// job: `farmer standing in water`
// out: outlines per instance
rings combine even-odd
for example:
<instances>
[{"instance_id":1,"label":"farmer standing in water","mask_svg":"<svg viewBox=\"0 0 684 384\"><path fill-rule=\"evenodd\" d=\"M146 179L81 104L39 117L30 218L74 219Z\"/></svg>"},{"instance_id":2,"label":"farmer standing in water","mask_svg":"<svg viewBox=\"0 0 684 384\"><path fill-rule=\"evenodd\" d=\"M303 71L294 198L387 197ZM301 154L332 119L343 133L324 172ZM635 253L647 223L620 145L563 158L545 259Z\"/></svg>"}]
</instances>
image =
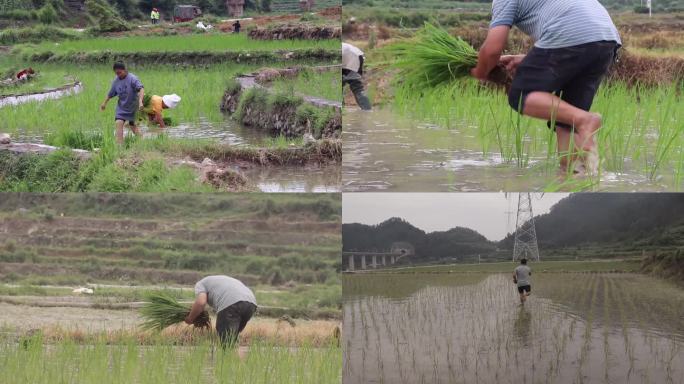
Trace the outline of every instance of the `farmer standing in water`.
<instances>
[{"instance_id":1,"label":"farmer standing in water","mask_svg":"<svg viewBox=\"0 0 684 384\"><path fill-rule=\"evenodd\" d=\"M196 317L203 311L207 303L217 312L216 329L223 347L236 345L238 341L238 336L243 330L256 311L257 307L256 300L253 292L239 280L223 275L206 276L195 284L195 290L196 299L185 320L186 324L192 324Z\"/></svg>"},{"instance_id":2,"label":"farmer standing in water","mask_svg":"<svg viewBox=\"0 0 684 384\"><path fill-rule=\"evenodd\" d=\"M479 52L478 64L470 73L476 78L483 80L498 63L505 65L508 71L515 75L509 93L509 104L516 110L525 115L549 121L549 127L556 130L561 171L597 173L599 164L597 143L594 136L602 124L600 114L588 112L601 81L616 58L622 40L606 9L596 0L493 0L492 19L487 37ZM534 47L525 55L502 55L510 30L514 25L535 41ZM576 164L575 147L582 153L584 165ZM555 121L555 127L551 127L551 121ZM572 142L575 148L570 148Z\"/></svg>"},{"instance_id":3,"label":"farmer standing in water","mask_svg":"<svg viewBox=\"0 0 684 384\"><path fill-rule=\"evenodd\" d=\"M346 43L342 43L342 71L343 87L348 84L353 92L356 102L361 109L368 111L372 109L371 103L366 94L364 89L363 78L362 80L364 61L364 53L360 49L353 45Z\"/></svg>"},{"instance_id":4,"label":"farmer standing in water","mask_svg":"<svg viewBox=\"0 0 684 384\"><path fill-rule=\"evenodd\" d=\"M106 108L107 104L111 98L118 96L118 102L115 115L116 136L117 144L124 144L124 125L127 120L129 127L135 135L141 136L141 133L136 124L136 114L138 110L143 110L144 87L138 77L133 74L128 72L124 64L120 62L116 62L113 66L116 77L113 81L107 97L100 107L103 112Z\"/></svg>"},{"instance_id":5,"label":"farmer standing in water","mask_svg":"<svg viewBox=\"0 0 684 384\"><path fill-rule=\"evenodd\" d=\"M521 264L517 267L515 269L513 273L513 280L517 285L518 292L520 297L521 304L524 304L527 298L531 292L531 284L530 280L531 276L531 270L529 266L527 266L527 259L523 258L520 261Z\"/></svg>"}]
</instances>

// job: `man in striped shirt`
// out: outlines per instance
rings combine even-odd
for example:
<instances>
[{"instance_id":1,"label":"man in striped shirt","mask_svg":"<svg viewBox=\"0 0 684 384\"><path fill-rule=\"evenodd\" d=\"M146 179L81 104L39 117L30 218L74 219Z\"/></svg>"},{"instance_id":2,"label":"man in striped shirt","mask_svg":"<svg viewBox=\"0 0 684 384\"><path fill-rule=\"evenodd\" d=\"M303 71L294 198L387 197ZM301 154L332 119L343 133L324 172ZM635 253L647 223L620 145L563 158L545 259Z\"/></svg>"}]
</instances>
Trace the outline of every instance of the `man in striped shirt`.
<instances>
[{"instance_id":1,"label":"man in striped shirt","mask_svg":"<svg viewBox=\"0 0 684 384\"><path fill-rule=\"evenodd\" d=\"M596 0L493 0L492 19L487 37L480 50L478 64L471 72L474 77L484 80L492 69L500 62L515 76L509 93L509 102L512 107L523 114L549 121L549 128L555 128L562 171L582 171L575 163L575 148L569 148L572 142L582 155L585 171L594 173L598 171L598 151L594 135L601 126L601 115L588 112L601 81L615 59L617 51L621 44L620 36L605 8ZM502 55L510 30L514 25L535 40L534 47L525 55ZM555 127L551 127L551 122L555 122Z\"/></svg>"}]
</instances>

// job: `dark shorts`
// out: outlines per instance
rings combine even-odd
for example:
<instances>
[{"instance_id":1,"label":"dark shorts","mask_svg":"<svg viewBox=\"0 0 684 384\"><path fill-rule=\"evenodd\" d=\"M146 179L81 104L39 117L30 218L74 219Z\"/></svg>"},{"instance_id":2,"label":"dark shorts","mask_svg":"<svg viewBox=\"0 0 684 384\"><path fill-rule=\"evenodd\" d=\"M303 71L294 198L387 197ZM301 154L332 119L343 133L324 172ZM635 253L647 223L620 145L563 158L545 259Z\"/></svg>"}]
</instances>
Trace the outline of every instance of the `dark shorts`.
<instances>
[{"instance_id":1,"label":"dark shorts","mask_svg":"<svg viewBox=\"0 0 684 384\"><path fill-rule=\"evenodd\" d=\"M570 104L585 111L589 110L593 102L594 97L603 78L616 58L619 45L612 41L600 41L570 47L554 49L533 48L518 67L509 94L509 103L514 110L522 111L528 94L537 91L554 93ZM557 126L569 129L568 125L557 122Z\"/></svg>"},{"instance_id":2,"label":"dark shorts","mask_svg":"<svg viewBox=\"0 0 684 384\"><path fill-rule=\"evenodd\" d=\"M257 307L255 304L244 301L240 301L218 312L216 323L216 329L223 347L227 345L231 346L236 344L238 340L238 336L244 329L247 323L252 317L256 311Z\"/></svg>"},{"instance_id":3,"label":"dark shorts","mask_svg":"<svg viewBox=\"0 0 684 384\"><path fill-rule=\"evenodd\" d=\"M527 285L523 286L520 286L517 288L519 293L522 294L524 292L531 292L531 285Z\"/></svg>"},{"instance_id":4,"label":"dark shorts","mask_svg":"<svg viewBox=\"0 0 684 384\"><path fill-rule=\"evenodd\" d=\"M115 122L118 121L124 121L124 123L128 122L129 126L136 126L136 122L131 120L123 119L119 118L115 118Z\"/></svg>"}]
</instances>

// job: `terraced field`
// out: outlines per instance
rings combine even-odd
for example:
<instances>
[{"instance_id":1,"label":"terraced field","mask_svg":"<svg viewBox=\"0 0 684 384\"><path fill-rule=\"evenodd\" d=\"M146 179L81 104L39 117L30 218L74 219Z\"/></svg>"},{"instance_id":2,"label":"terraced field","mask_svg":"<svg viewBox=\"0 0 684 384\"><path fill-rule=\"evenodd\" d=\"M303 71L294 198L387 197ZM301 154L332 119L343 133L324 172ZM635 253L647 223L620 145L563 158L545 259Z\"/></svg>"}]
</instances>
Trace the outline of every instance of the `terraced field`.
<instances>
[{"instance_id":1,"label":"terraced field","mask_svg":"<svg viewBox=\"0 0 684 384\"><path fill-rule=\"evenodd\" d=\"M101 305L139 300L147 289L170 288L181 298L191 299L193 284L202 277L211 274L227 274L240 279L255 289L260 304L267 308L278 308L294 316L304 312L311 316L324 313L326 317L337 317L341 290L336 273L340 247L339 198L333 195L302 197L284 195L259 199L241 195L233 198L213 195L201 204L199 195L185 196L184 207L179 206L177 214L161 211L157 213L135 212L136 206L158 198L153 195L137 195L124 213L94 213L98 208L102 212L121 202L99 202L95 197L88 201L91 207L81 210L54 200L74 198L77 202L76 195L45 197L49 201L43 205L34 198L22 204L18 195L3 195L16 200L7 204L5 212L0 209L0 279L6 284L0 287L0 300L12 297L14 304L20 296L33 303L35 299L28 296L48 296L58 302L71 295L71 289L81 286L96 287L93 299ZM194 209L197 204L208 207ZM158 199L173 200L173 196Z\"/></svg>"}]
</instances>

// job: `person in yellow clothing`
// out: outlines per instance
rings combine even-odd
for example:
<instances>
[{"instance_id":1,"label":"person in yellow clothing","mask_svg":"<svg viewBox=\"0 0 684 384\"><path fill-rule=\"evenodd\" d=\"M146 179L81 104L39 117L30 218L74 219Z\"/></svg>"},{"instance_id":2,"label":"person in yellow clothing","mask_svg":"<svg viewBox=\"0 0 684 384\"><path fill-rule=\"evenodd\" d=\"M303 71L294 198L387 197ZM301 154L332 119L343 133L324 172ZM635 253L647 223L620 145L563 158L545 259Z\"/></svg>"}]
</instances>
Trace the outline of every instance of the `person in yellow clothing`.
<instances>
[{"instance_id":1,"label":"person in yellow clothing","mask_svg":"<svg viewBox=\"0 0 684 384\"><path fill-rule=\"evenodd\" d=\"M150 123L157 123L161 129L165 128L165 124L163 118L163 109L172 109L176 108L181 99L177 94L173 94L171 95L167 95L161 96L155 95L151 96L149 104L146 108L143 109L143 112L147 114L149 119Z\"/></svg>"},{"instance_id":2,"label":"person in yellow clothing","mask_svg":"<svg viewBox=\"0 0 684 384\"><path fill-rule=\"evenodd\" d=\"M160 14L157 8L153 8L150 15L152 24L159 24Z\"/></svg>"}]
</instances>

